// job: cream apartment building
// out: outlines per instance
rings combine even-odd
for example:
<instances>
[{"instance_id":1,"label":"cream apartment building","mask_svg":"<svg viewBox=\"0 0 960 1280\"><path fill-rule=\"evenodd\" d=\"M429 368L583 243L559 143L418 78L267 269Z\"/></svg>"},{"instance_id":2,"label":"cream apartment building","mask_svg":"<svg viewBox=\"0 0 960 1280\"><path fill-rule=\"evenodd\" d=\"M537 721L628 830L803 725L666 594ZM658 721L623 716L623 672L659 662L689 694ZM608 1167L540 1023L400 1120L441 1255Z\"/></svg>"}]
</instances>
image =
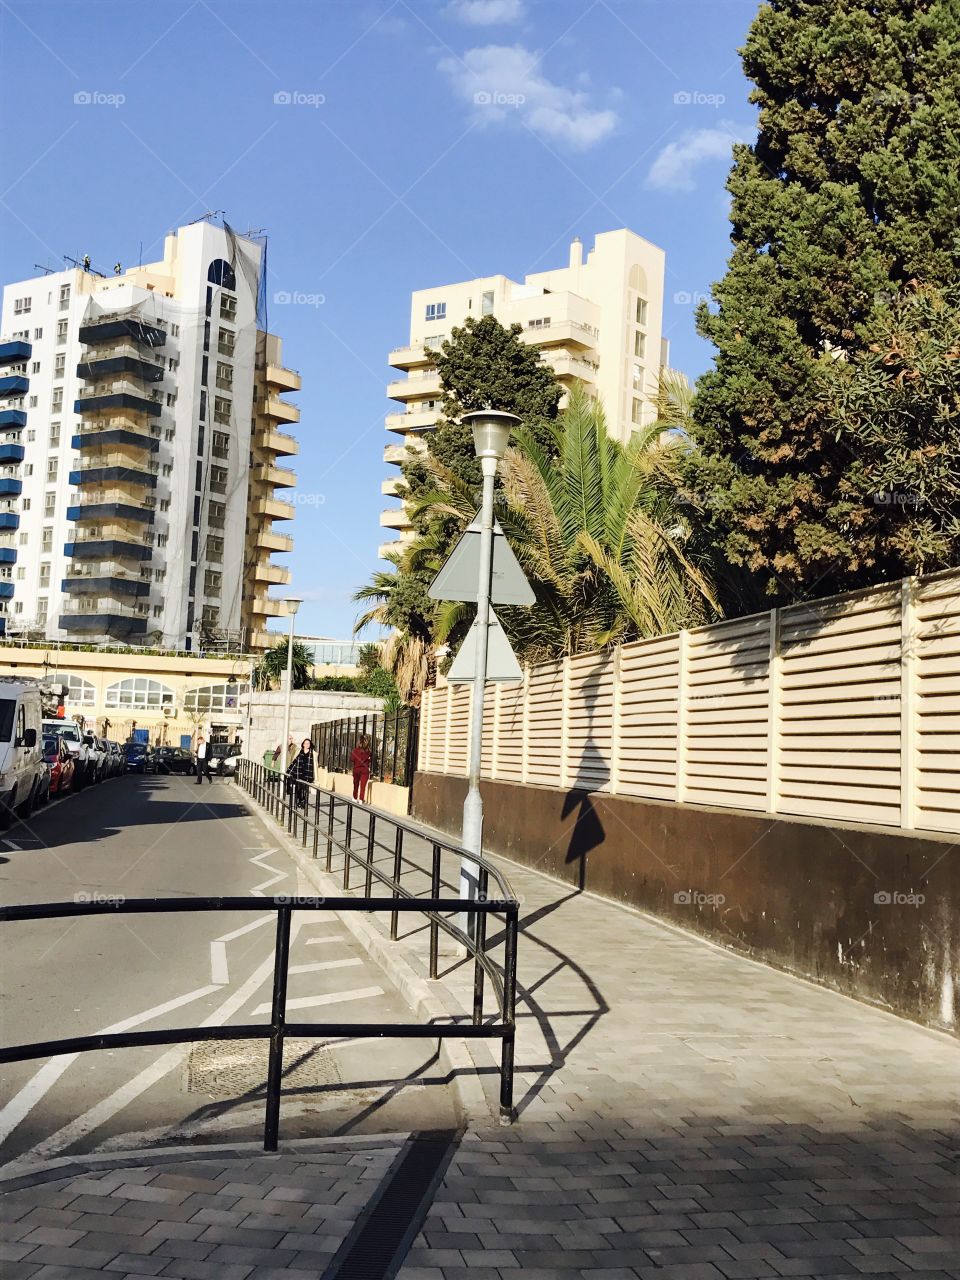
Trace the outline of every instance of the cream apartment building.
<instances>
[{"instance_id":1,"label":"cream apartment building","mask_svg":"<svg viewBox=\"0 0 960 1280\"><path fill-rule=\"evenodd\" d=\"M439 415L440 383L435 364L434 350L470 316L494 315L504 326L520 323L523 340L539 349L565 387L578 380L602 403L611 434L625 442L636 427L653 421L660 371L668 364L668 344L662 335L665 258L664 251L626 228L598 234L586 258L579 238L571 244L567 266L526 276L522 283L500 275L415 291L412 297L409 343L390 352L389 364L406 375L389 382L386 394L402 406L386 416L386 428L398 438L385 448L385 462L399 468L407 447L423 448L423 435L434 427ZM405 535L411 528L402 504L381 513L381 525ZM398 494L399 474L383 481L382 492L389 496ZM389 541L380 547L381 556L397 544Z\"/></svg>"}]
</instances>

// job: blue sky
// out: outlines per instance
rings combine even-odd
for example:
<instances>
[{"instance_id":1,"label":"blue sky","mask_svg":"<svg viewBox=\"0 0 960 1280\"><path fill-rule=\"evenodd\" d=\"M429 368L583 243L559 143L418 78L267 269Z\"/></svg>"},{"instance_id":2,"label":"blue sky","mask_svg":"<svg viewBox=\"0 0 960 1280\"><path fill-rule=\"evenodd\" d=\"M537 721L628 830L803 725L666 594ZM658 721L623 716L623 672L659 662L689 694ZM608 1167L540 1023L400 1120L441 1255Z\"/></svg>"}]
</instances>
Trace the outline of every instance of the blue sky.
<instances>
[{"instance_id":1,"label":"blue sky","mask_svg":"<svg viewBox=\"0 0 960 1280\"><path fill-rule=\"evenodd\" d=\"M350 596L377 565L383 444L397 440L384 429L387 351L406 340L410 290L496 272L514 276L565 264L569 240L626 225L667 250L667 326L673 364L694 378L710 363L710 349L694 334L693 304L722 273L729 248L725 182L733 139L752 136L754 115L737 53L756 10L756 0L278 0L268 3L161 0L157 3L39 0L0 4L5 166L0 219L3 281L31 276L35 262L62 269L64 254L108 265L158 257L164 232L211 210L222 210L237 230L264 228L269 236L270 328L284 338L285 362L304 374L292 590L305 598L297 630L348 637L358 610ZM297 304L273 301L277 293L307 296ZM75 103L77 93L99 95L92 104Z\"/></svg>"}]
</instances>

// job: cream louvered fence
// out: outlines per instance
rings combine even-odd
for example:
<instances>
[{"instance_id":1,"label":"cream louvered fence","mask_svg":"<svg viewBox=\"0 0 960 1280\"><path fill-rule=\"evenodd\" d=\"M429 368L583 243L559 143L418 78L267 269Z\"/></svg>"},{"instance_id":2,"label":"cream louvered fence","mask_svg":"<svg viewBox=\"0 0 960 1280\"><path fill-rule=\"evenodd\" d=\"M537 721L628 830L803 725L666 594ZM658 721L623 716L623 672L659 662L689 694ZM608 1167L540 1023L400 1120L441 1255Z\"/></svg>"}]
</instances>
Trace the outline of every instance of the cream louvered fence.
<instances>
[{"instance_id":1,"label":"cream louvered fence","mask_svg":"<svg viewBox=\"0 0 960 1280\"><path fill-rule=\"evenodd\" d=\"M528 668L522 685L490 685L485 699L483 774L498 780L749 810L960 833L960 572L949 572L812 602ZM425 693L420 740L420 769L463 776L467 768L470 686L440 686Z\"/></svg>"}]
</instances>

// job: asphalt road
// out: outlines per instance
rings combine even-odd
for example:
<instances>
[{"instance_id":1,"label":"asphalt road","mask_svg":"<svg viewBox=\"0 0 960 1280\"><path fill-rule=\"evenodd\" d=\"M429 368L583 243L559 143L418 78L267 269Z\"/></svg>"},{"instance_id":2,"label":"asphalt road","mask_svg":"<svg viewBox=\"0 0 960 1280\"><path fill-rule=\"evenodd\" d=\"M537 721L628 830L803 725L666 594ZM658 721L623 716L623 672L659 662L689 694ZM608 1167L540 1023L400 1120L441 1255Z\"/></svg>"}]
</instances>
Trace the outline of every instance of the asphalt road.
<instances>
[{"instance_id":1,"label":"asphalt road","mask_svg":"<svg viewBox=\"0 0 960 1280\"><path fill-rule=\"evenodd\" d=\"M116 1030L268 1020L273 967L274 915L223 912L5 923L0 938L0 1019L5 1044ZM224 779L199 789L192 778L131 776L112 780L57 803L11 828L0 842L0 891L6 903L74 900L79 895L118 894L129 897L313 893L233 783ZM260 1136L266 1041L93 1052L7 1066L0 1093L0 1155L17 1169L23 1162L98 1149L122 1149L148 1141L219 1141ZM448 1127L455 1121L430 1041L299 1042L288 1047L281 1133L290 1137ZM302 911L294 916L287 1015L298 1020L414 1021L410 1010L338 918Z\"/></svg>"}]
</instances>

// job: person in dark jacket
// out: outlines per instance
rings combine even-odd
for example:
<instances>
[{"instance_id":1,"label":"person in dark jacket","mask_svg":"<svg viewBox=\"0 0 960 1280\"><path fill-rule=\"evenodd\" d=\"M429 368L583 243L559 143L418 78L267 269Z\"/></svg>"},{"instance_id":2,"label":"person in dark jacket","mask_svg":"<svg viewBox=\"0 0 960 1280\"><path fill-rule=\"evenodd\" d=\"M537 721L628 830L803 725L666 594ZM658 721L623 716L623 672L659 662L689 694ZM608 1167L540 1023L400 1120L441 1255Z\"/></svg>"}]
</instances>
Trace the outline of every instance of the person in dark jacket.
<instances>
[{"instance_id":1,"label":"person in dark jacket","mask_svg":"<svg viewBox=\"0 0 960 1280\"><path fill-rule=\"evenodd\" d=\"M353 798L363 803L366 796L366 790L370 774L372 756L370 738L365 734L359 740L351 754L351 761L353 776Z\"/></svg>"},{"instance_id":2,"label":"person in dark jacket","mask_svg":"<svg viewBox=\"0 0 960 1280\"><path fill-rule=\"evenodd\" d=\"M295 802L301 809L306 807L308 792L308 784L314 783L315 775L313 745L311 739L303 739L299 753L294 757L287 770L287 775L295 792Z\"/></svg>"}]
</instances>

